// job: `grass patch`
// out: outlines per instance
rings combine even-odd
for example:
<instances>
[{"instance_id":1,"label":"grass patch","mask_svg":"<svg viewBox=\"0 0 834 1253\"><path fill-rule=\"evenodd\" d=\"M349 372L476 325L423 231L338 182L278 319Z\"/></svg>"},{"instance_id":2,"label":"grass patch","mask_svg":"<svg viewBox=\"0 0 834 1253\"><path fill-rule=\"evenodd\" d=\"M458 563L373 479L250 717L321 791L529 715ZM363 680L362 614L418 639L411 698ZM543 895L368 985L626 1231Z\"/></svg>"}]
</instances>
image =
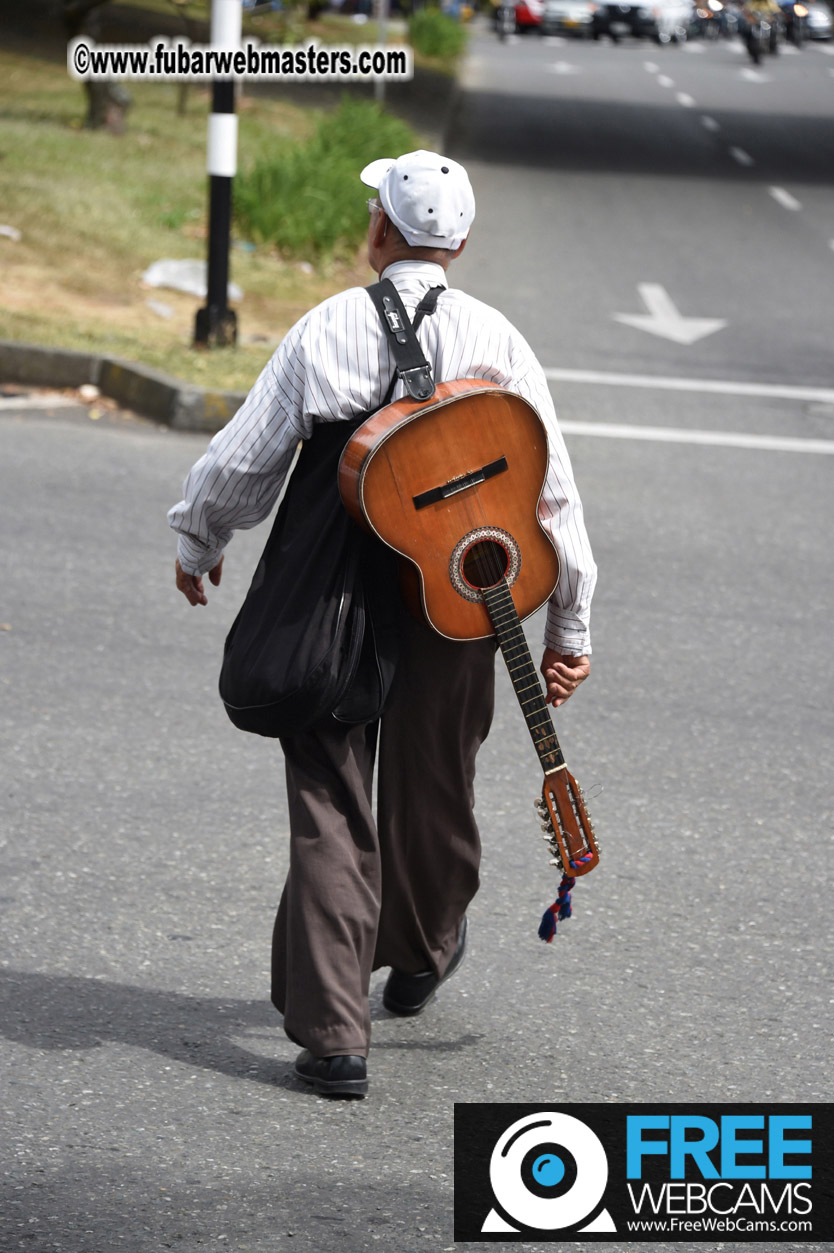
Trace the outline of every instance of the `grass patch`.
<instances>
[{"instance_id":1,"label":"grass patch","mask_svg":"<svg viewBox=\"0 0 834 1253\"><path fill-rule=\"evenodd\" d=\"M416 52L426 59L444 62L452 62L462 55L466 48L468 37L466 29L457 21L435 7L425 7L416 11L411 18L408 25L409 38Z\"/></svg>"},{"instance_id":2,"label":"grass patch","mask_svg":"<svg viewBox=\"0 0 834 1253\"><path fill-rule=\"evenodd\" d=\"M305 141L285 144L261 158L250 172L237 180L236 209L238 220L253 241L273 243L287 256L347 256L355 253L368 229L365 199L356 197L356 174L380 153L398 154L418 147L417 137L405 123L387 114L374 102L345 98L336 111L321 118L314 135Z\"/></svg>"},{"instance_id":3,"label":"grass patch","mask_svg":"<svg viewBox=\"0 0 834 1253\"><path fill-rule=\"evenodd\" d=\"M249 251L233 248L232 276L246 294L238 308L241 342L239 349L197 354L190 346L199 299L142 285L141 274L157 258L205 258L207 184L205 162L208 92L192 87L186 117L176 114L177 84L129 84L133 101L127 133L120 137L81 129L85 102L81 87L70 80L62 66L4 51L0 51L0 222L22 232L20 243L0 237L0 337L118 355L163 369L183 379L212 386L246 389L287 329L308 308L344 286L372 281L363 255L345 245L337 260L326 261L319 250L287 260L270 243ZM321 114L260 96L241 101L239 155L242 169L267 152L314 135ZM365 222L363 189L355 162L343 177ZM164 318L147 303L167 306ZM379 135L374 135L372 156L379 155Z\"/></svg>"}]
</instances>

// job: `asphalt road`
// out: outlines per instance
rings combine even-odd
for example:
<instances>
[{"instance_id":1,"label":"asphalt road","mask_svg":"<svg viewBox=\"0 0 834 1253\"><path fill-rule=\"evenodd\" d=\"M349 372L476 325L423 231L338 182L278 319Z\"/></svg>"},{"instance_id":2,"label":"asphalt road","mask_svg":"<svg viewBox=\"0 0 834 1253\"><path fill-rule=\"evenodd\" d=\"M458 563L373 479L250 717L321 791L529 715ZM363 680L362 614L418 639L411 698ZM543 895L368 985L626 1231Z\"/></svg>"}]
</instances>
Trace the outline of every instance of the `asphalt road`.
<instances>
[{"instance_id":1,"label":"asphalt road","mask_svg":"<svg viewBox=\"0 0 834 1253\"><path fill-rule=\"evenodd\" d=\"M539 771L505 675L477 783L485 858L466 964L422 1018L403 1023L381 1009L382 972L374 979L371 1093L364 1103L324 1103L291 1077L294 1052L267 1000L269 930L288 859L282 772L275 746L232 729L214 692L221 645L265 537L238 535L208 609L191 611L172 586L173 543L164 516L204 441L126 418L92 420L85 409L0 407L0 500L5 556L0 615L4 824L0 1048L5 1078L2 1247L85 1253L213 1246L241 1250L451 1250L453 1233L453 1102L824 1101L831 1100L831 656L832 404L824 286L830 287L834 218L825 171L827 54L815 48L784 60L746 95L737 53L516 42L478 40L449 148L472 165L480 214L456 281L508 310L552 371L586 371L582 379L553 378L601 572L595 608L593 678L557 717L565 755L587 793L604 848L601 867L575 890L575 915L550 947L536 940L537 920L556 888L532 814ZM779 178L804 208L785 210L767 191L769 176L724 160L701 122L643 63L662 68L718 120L746 116L738 144L816 117L803 179L788 180L786 143ZM612 317L646 312L637 284L661 285L683 315L728 323L687 348ZM758 396L737 389L760 380L776 389ZM548 118L566 118L558 152ZM547 71L548 60L576 64L581 72Z\"/></svg>"},{"instance_id":2,"label":"asphalt road","mask_svg":"<svg viewBox=\"0 0 834 1253\"><path fill-rule=\"evenodd\" d=\"M755 71L739 42L660 47L645 41L611 45L526 36L504 45L484 34L473 45L463 98L452 136L453 154L471 166L478 191L478 218L469 253L461 263L466 280L528 330L528 337L545 365L798 383L830 387L834 224L830 177L834 164L834 118L831 103L834 44L811 45L798 54L790 48ZM617 324L613 315L646 313L637 286L660 284L683 316L726 320L729 326L687 347ZM502 232L501 248L478 248L478 231Z\"/></svg>"}]
</instances>

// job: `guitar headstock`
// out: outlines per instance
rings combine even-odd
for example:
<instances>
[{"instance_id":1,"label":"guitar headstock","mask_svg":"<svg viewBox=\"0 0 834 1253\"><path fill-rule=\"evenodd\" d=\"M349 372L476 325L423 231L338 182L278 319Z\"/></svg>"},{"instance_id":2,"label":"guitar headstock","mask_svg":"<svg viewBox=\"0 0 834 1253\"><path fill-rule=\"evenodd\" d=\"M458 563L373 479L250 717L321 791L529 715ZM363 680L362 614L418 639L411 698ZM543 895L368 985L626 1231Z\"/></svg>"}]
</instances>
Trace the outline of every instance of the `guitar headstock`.
<instances>
[{"instance_id":1,"label":"guitar headstock","mask_svg":"<svg viewBox=\"0 0 834 1253\"><path fill-rule=\"evenodd\" d=\"M565 767L546 775L541 797L536 804L542 818L544 837L554 855L553 861L566 875L579 876L586 874L596 866L599 860L599 848L591 820L586 808L582 790Z\"/></svg>"}]
</instances>

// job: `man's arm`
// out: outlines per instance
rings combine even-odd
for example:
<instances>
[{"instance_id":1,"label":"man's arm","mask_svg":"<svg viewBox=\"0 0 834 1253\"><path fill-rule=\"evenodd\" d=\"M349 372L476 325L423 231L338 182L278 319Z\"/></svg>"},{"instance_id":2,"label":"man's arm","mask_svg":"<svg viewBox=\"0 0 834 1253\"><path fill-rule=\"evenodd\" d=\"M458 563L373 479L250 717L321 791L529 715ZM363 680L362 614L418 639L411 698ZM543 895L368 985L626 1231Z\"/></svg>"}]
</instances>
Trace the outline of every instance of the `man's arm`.
<instances>
[{"instance_id":1,"label":"man's arm","mask_svg":"<svg viewBox=\"0 0 834 1253\"><path fill-rule=\"evenodd\" d=\"M178 558L184 573L198 578L216 568L234 530L251 528L266 519L279 495L300 440L310 437L316 422L362 413L378 402L388 382L351 364L375 359L380 330L376 313L362 288L355 288L330 298L302 317L289 331L265 367L238 413L212 440L205 456L193 467L183 487L183 500L168 513L169 524L179 533ZM201 595L191 584L199 604Z\"/></svg>"},{"instance_id":2,"label":"man's arm","mask_svg":"<svg viewBox=\"0 0 834 1253\"><path fill-rule=\"evenodd\" d=\"M559 582L549 603L544 635L545 652L541 667L549 686L548 699L554 703L563 703L590 671L590 609L597 576L597 570L585 526L583 511L568 452L558 422L545 375L526 341L513 330L511 361L511 386L531 402L541 417L547 434L549 453L548 471L539 505L539 517L561 557Z\"/></svg>"},{"instance_id":3,"label":"man's arm","mask_svg":"<svg viewBox=\"0 0 834 1253\"><path fill-rule=\"evenodd\" d=\"M192 604L206 604L202 575L208 571L212 583L218 583L222 554L235 530L252 528L268 516L278 496L295 453L300 436L287 404L281 378L276 375L275 358L266 365L240 410L212 440L205 454L192 468L183 487L183 499L167 513L169 524L178 534L177 585Z\"/></svg>"}]
</instances>

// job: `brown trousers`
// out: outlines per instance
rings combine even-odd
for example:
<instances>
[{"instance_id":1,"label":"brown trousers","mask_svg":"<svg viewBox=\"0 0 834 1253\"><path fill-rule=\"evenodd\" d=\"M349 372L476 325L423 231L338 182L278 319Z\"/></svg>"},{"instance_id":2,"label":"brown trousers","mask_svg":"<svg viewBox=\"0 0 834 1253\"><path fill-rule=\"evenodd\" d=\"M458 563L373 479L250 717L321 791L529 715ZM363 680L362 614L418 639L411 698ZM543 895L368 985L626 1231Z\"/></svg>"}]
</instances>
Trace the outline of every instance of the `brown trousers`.
<instances>
[{"instance_id":1,"label":"brown trousers","mask_svg":"<svg viewBox=\"0 0 834 1253\"><path fill-rule=\"evenodd\" d=\"M388 705L380 723L348 728L330 720L308 732L283 739L290 819L290 868L275 922L272 962L272 1001L283 1016L286 1035L318 1056L349 1054L368 1056L371 1029L368 999L371 971L388 965L409 973L430 969L441 975L454 951L460 922L479 885L480 841L473 813L475 758L493 719L495 641L451 642L404 616L401 656ZM373 775L378 739L379 747L377 822L373 814Z\"/></svg>"}]
</instances>

